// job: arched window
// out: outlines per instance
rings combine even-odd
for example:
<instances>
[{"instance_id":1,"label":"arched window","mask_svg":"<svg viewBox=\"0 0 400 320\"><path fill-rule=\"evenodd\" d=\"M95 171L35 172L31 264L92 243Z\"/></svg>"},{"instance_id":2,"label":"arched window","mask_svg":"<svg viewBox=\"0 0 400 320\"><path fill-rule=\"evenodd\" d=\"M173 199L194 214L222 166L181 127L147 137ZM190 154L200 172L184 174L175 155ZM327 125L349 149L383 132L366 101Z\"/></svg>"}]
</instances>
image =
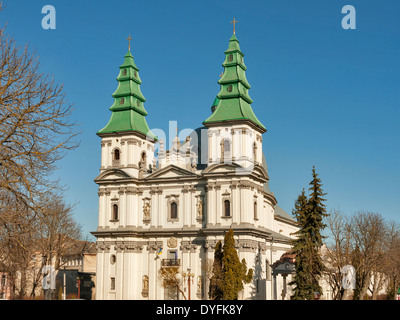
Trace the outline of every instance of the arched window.
<instances>
[{"instance_id":1,"label":"arched window","mask_svg":"<svg viewBox=\"0 0 400 320\"><path fill-rule=\"evenodd\" d=\"M254 141L253 148L253 161L256 162L257 160L257 146L255 142Z\"/></svg>"},{"instance_id":2,"label":"arched window","mask_svg":"<svg viewBox=\"0 0 400 320\"><path fill-rule=\"evenodd\" d=\"M229 62L232 62L233 60L233 54L229 54L228 58Z\"/></svg>"},{"instance_id":3,"label":"arched window","mask_svg":"<svg viewBox=\"0 0 400 320\"><path fill-rule=\"evenodd\" d=\"M117 148L113 150L112 155L112 166L120 166L120 150Z\"/></svg>"},{"instance_id":4,"label":"arched window","mask_svg":"<svg viewBox=\"0 0 400 320\"><path fill-rule=\"evenodd\" d=\"M228 159L232 158L231 157L231 144L229 140L228 139L224 139L221 143L221 160Z\"/></svg>"},{"instance_id":5,"label":"arched window","mask_svg":"<svg viewBox=\"0 0 400 320\"><path fill-rule=\"evenodd\" d=\"M230 209L230 201L228 200L224 200L224 215L225 217L229 217L231 216Z\"/></svg>"},{"instance_id":6,"label":"arched window","mask_svg":"<svg viewBox=\"0 0 400 320\"><path fill-rule=\"evenodd\" d=\"M177 219L177 203L175 202L171 202L170 207L170 211L171 219Z\"/></svg>"},{"instance_id":7,"label":"arched window","mask_svg":"<svg viewBox=\"0 0 400 320\"><path fill-rule=\"evenodd\" d=\"M114 160L118 161L119 159L120 161L120 153L119 149L115 149L114 152Z\"/></svg>"},{"instance_id":8,"label":"arched window","mask_svg":"<svg viewBox=\"0 0 400 320\"><path fill-rule=\"evenodd\" d=\"M254 212L254 219L257 220L258 220L257 207L257 203L258 202L254 201L254 206L253 204Z\"/></svg>"},{"instance_id":9,"label":"arched window","mask_svg":"<svg viewBox=\"0 0 400 320\"><path fill-rule=\"evenodd\" d=\"M141 157L139 163L139 170L145 172L146 172L147 168L147 161L146 152L142 152Z\"/></svg>"},{"instance_id":10,"label":"arched window","mask_svg":"<svg viewBox=\"0 0 400 320\"><path fill-rule=\"evenodd\" d=\"M118 220L118 204L113 204L112 207L112 220Z\"/></svg>"},{"instance_id":11,"label":"arched window","mask_svg":"<svg viewBox=\"0 0 400 320\"><path fill-rule=\"evenodd\" d=\"M230 152L230 141L226 139L224 141L224 149L225 153Z\"/></svg>"}]
</instances>

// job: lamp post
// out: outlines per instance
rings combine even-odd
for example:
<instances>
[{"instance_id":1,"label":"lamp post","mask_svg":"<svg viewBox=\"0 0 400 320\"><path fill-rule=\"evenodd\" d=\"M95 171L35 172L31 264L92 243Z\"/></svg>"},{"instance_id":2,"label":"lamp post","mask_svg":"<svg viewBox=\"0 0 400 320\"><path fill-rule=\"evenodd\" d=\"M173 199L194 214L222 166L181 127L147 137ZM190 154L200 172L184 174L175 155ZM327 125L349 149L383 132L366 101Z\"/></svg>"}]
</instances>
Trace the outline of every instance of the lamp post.
<instances>
[{"instance_id":1,"label":"lamp post","mask_svg":"<svg viewBox=\"0 0 400 320\"><path fill-rule=\"evenodd\" d=\"M78 295L78 299L80 299L80 291L81 277L79 276L77 276L77 281Z\"/></svg>"},{"instance_id":2,"label":"lamp post","mask_svg":"<svg viewBox=\"0 0 400 320\"><path fill-rule=\"evenodd\" d=\"M195 277L194 276L194 273L190 273L191 269L190 267L187 268L188 274L187 273L188 279L188 300L191 300L191 278Z\"/></svg>"}]
</instances>

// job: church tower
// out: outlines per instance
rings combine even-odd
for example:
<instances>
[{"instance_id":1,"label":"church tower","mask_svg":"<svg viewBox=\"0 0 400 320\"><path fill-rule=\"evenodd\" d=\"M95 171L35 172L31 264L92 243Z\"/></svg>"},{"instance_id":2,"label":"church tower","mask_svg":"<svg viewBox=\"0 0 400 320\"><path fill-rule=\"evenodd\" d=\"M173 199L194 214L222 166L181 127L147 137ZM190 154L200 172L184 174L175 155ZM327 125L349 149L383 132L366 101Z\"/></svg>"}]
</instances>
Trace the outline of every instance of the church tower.
<instances>
[{"instance_id":1,"label":"church tower","mask_svg":"<svg viewBox=\"0 0 400 320\"><path fill-rule=\"evenodd\" d=\"M116 90L112 95L114 102L110 109L112 113L109 121L107 125L96 134L102 138L101 171L112 169L117 169L122 170L131 176L137 178L143 175L144 173L152 170L154 154L154 144L157 140L156 136L150 130L145 118L148 114L144 107L144 103L146 100L140 90L141 80L139 75L139 71L129 48L124 58L123 64L119 66L120 71L117 78L118 86Z\"/></svg>"},{"instance_id":2,"label":"church tower","mask_svg":"<svg viewBox=\"0 0 400 320\"><path fill-rule=\"evenodd\" d=\"M146 100L140 90L141 80L132 54L129 48L119 69L117 90L112 94L114 102L110 108L111 116L106 126L96 133L101 139L101 161L100 174L95 180L99 187L99 219L97 231L92 233L97 237L97 299L119 299L126 298L126 292L120 291L123 286L122 282L122 252L119 248L117 240L113 234L127 226L140 225L143 202L141 197L142 193L138 187L141 179L153 171L154 161L154 145L157 141L157 137L152 133L146 121L147 112L143 105Z\"/></svg>"},{"instance_id":3,"label":"church tower","mask_svg":"<svg viewBox=\"0 0 400 320\"><path fill-rule=\"evenodd\" d=\"M265 127L254 114L251 105L253 101L249 95L250 85L246 78L245 72L247 69L244 62L244 55L240 49L239 42L234 32L230 39L228 48L225 52L225 59L223 63L224 71L219 81L220 90L211 107L212 114L202 123L208 130L208 158L207 167L202 174L208 178L208 185L207 200L208 205L207 226L211 227L219 225L226 227L238 227L245 225L254 228L262 227L271 228L273 223L271 214L262 214L263 211L273 212L273 208L277 202L273 194L265 189L269 179L262 150L262 134L267 131ZM241 231L236 229L236 233Z\"/></svg>"},{"instance_id":4,"label":"church tower","mask_svg":"<svg viewBox=\"0 0 400 320\"><path fill-rule=\"evenodd\" d=\"M257 119L251 107L253 101L249 95L250 85L246 78L245 70L247 69L244 63L244 54L240 51L239 41L234 33L229 41L229 46L225 53L225 60L222 65L224 69L223 75L218 82L220 85L220 91L214 101L212 108L213 114L202 123L209 129L208 152L208 165L219 163L235 163L243 168L253 168L255 164L261 164L262 160L262 135L266 130L265 126Z\"/></svg>"}]
</instances>

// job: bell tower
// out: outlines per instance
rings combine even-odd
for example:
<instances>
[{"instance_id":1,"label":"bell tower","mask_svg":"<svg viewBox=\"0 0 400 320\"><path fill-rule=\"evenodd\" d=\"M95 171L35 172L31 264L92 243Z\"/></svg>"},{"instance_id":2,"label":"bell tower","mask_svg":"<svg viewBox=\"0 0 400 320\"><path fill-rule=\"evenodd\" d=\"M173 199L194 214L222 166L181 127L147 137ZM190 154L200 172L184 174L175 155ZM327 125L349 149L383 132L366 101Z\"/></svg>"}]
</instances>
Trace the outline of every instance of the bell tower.
<instances>
[{"instance_id":1,"label":"bell tower","mask_svg":"<svg viewBox=\"0 0 400 320\"><path fill-rule=\"evenodd\" d=\"M251 105L253 101L249 95L250 84L247 81L245 72L247 69L244 63L244 54L241 52L238 40L234 32L229 41L229 46L225 53L225 59L223 63L224 71L218 83L220 84L220 91L213 103L211 116L202 123L208 128L208 165L219 163L235 163L243 167L251 167L262 162L262 134L267 131L264 125L258 120L253 111Z\"/></svg>"},{"instance_id":2,"label":"bell tower","mask_svg":"<svg viewBox=\"0 0 400 320\"><path fill-rule=\"evenodd\" d=\"M129 49L124 58L123 64L119 66L120 71L117 78L118 86L116 90L112 95L114 102L110 109L112 113L109 121L106 126L96 134L102 138L101 167L101 172L108 169L118 169L122 170L130 176L136 178L140 178L146 173L152 170L154 154L154 145L157 140L156 136L150 130L145 118L148 114L144 107L144 103L146 100L140 90L141 80L139 74L139 70L136 65L130 49L130 41L129 43ZM132 40L129 36L128 41Z\"/></svg>"}]
</instances>

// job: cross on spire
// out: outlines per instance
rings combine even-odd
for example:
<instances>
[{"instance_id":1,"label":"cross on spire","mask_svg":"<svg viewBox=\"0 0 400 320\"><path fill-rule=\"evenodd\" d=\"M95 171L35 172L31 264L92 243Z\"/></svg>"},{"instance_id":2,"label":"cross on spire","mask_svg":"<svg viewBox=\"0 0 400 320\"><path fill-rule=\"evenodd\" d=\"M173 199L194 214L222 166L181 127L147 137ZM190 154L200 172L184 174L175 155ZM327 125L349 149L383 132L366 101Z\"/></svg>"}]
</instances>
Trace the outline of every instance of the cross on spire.
<instances>
[{"instance_id":1,"label":"cross on spire","mask_svg":"<svg viewBox=\"0 0 400 320\"><path fill-rule=\"evenodd\" d=\"M129 52L131 49L131 41L132 39L130 34L129 37L125 40L128 40L129 45L128 46Z\"/></svg>"},{"instance_id":2,"label":"cross on spire","mask_svg":"<svg viewBox=\"0 0 400 320\"><path fill-rule=\"evenodd\" d=\"M234 17L233 21L232 21L229 23L233 23L233 32L235 35L235 24L239 21L234 20L236 19Z\"/></svg>"}]
</instances>

